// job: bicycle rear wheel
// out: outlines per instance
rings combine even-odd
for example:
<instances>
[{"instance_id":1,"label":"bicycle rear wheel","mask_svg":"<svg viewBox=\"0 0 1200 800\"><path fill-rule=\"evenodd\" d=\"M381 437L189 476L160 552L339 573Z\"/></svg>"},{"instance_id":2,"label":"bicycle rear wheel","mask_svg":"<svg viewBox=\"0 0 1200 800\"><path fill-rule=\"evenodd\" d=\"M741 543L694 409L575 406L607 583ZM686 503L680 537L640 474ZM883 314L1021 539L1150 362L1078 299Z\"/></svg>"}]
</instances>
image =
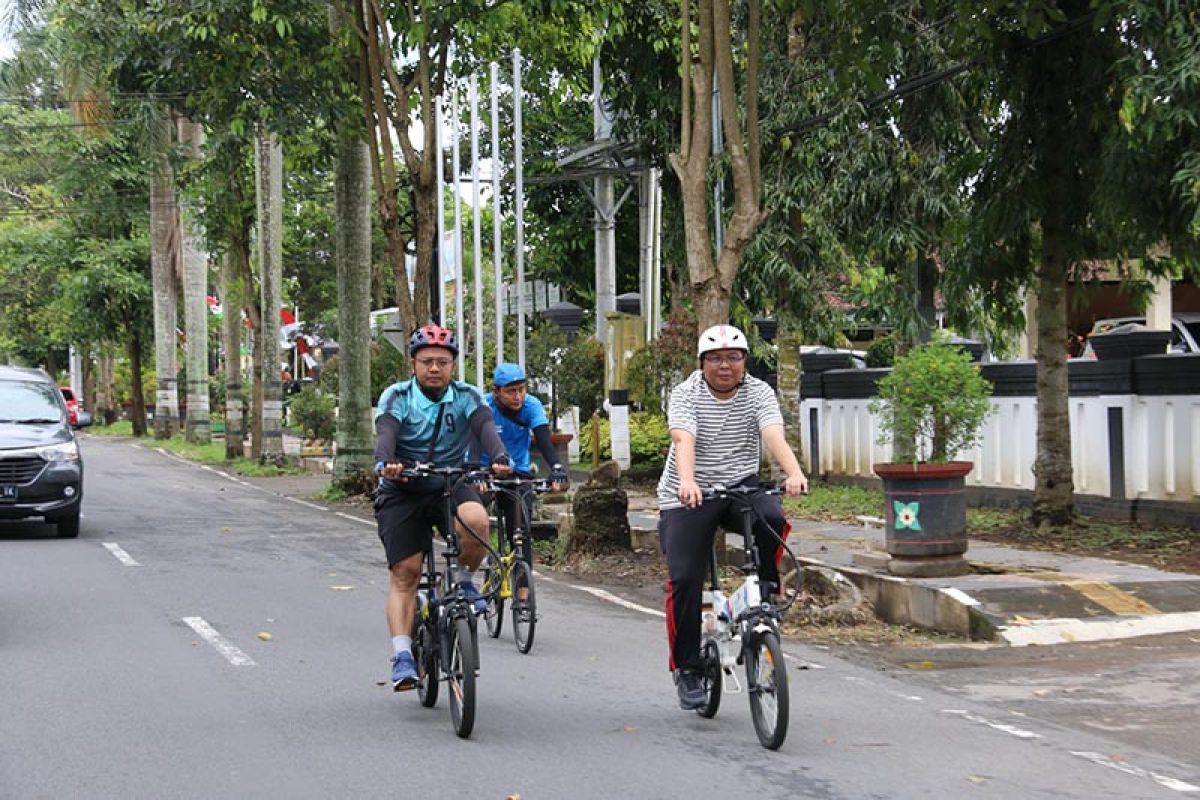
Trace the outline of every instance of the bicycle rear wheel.
<instances>
[{"instance_id":1,"label":"bicycle rear wheel","mask_svg":"<svg viewBox=\"0 0 1200 800\"><path fill-rule=\"evenodd\" d=\"M421 704L426 707L433 707L437 703L439 691L438 650L434 641L431 625L423 622L418 618L414 631L412 650L418 673L417 693Z\"/></svg>"},{"instance_id":2,"label":"bicycle rear wheel","mask_svg":"<svg viewBox=\"0 0 1200 800\"><path fill-rule=\"evenodd\" d=\"M504 571L503 563L489 552L481 566L483 572L482 587L482 593L488 598L487 605L483 615L486 623L488 633L491 638L498 638L502 631L503 623L504 599L502 595Z\"/></svg>"},{"instance_id":3,"label":"bicycle rear wheel","mask_svg":"<svg viewBox=\"0 0 1200 800\"><path fill-rule=\"evenodd\" d=\"M704 645L702 655L703 668L702 680L707 696L706 704L695 710L699 715L706 718L711 718L716 715L720 707L723 685L723 672L720 648L717 642L709 638Z\"/></svg>"},{"instance_id":4,"label":"bicycle rear wheel","mask_svg":"<svg viewBox=\"0 0 1200 800\"><path fill-rule=\"evenodd\" d=\"M786 736L789 717L789 697L786 668L777 634L771 630L753 634L749 642L745 658L750 708L755 729L761 744L768 749L775 750L781 746Z\"/></svg>"},{"instance_id":5,"label":"bicycle rear wheel","mask_svg":"<svg viewBox=\"0 0 1200 800\"><path fill-rule=\"evenodd\" d=\"M449 703L452 721L456 734L461 738L467 738L473 729L475 710L476 667L477 663L475 643L469 622L465 617L454 620L447 633L451 637L449 649L450 658L448 663L444 665L447 677Z\"/></svg>"},{"instance_id":6,"label":"bicycle rear wheel","mask_svg":"<svg viewBox=\"0 0 1200 800\"><path fill-rule=\"evenodd\" d=\"M527 562L518 558L513 564L510 575L511 597L514 636L518 651L523 654L527 654L533 646L536 623L536 601L532 569Z\"/></svg>"}]
</instances>

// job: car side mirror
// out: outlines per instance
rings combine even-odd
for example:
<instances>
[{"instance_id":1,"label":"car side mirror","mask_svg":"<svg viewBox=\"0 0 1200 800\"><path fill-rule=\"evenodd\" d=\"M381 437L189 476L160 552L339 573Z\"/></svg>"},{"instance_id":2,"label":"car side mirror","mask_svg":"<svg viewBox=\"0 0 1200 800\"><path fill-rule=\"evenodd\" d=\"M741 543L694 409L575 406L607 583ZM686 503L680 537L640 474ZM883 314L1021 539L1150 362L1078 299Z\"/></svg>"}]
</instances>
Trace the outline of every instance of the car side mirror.
<instances>
[{"instance_id":1,"label":"car side mirror","mask_svg":"<svg viewBox=\"0 0 1200 800\"><path fill-rule=\"evenodd\" d=\"M93 424L93 418L92 413L80 410L76 415L76 422L74 426L77 429L86 427Z\"/></svg>"}]
</instances>

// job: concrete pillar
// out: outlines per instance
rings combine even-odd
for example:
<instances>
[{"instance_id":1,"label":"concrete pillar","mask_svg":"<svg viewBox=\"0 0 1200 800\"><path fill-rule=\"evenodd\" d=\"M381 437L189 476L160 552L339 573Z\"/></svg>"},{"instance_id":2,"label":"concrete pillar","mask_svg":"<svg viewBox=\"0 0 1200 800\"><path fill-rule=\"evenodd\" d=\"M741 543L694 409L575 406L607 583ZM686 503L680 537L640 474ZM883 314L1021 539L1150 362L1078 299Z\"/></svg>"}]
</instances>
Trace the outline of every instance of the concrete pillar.
<instances>
[{"instance_id":1,"label":"concrete pillar","mask_svg":"<svg viewBox=\"0 0 1200 800\"><path fill-rule=\"evenodd\" d=\"M1172 281L1170 277L1152 277L1153 292L1146 310L1146 327L1156 330L1171 330L1172 304Z\"/></svg>"}]
</instances>

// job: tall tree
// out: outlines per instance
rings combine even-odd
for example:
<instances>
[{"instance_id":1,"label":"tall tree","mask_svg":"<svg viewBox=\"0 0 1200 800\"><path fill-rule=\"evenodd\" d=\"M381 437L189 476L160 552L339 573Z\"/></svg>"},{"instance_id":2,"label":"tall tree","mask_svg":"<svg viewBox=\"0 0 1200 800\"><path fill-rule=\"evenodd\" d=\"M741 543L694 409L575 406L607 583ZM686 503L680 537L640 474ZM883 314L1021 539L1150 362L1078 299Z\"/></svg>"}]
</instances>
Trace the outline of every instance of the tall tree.
<instances>
[{"instance_id":1,"label":"tall tree","mask_svg":"<svg viewBox=\"0 0 1200 800\"><path fill-rule=\"evenodd\" d=\"M255 166L258 228L257 237L261 293L261 324L255 331L263 347L262 380L262 416L263 433L261 459L279 459L283 456L281 363L279 354L282 269L282 149L276 134L262 127L255 136Z\"/></svg>"},{"instance_id":2,"label":"tall tree","mask_svg":"<svg viewBox=\"0 0 1200 800\"><path fill-rule=\"evenodd\" d=\"M181 213L181 258L185 327L186 379L187 412L185 434L188 441L205 444L211 441L211 428L209 394L208 343L208 259L200 214L191 209L183 209ZM200 125L181 117L178 121L179 140L183 143L187 159L198 162L202 155L203 131Z\"/></svg>"},{"instance_id":3,"label":"tall tree","mask_svg":"<svg viewBox=\"0 0 1200 800\"><path fill-rule=\"evenodd\" d=\"M748 0L745 39L744 116L738 105L739 90L734 76L735 44L729 0L681 0L682 95L679 149L669 158L681 182L688 266L698 323L701 328L729 320L730 297L741 258L766 215L761 206L761 193L758 91L761 38L760 0ZM711 138L714 123L719 124L724 134L734 192L732 207L719 255L714 258L709 219L709 173ZM715 81L720 93L720 121L714 121L711 94ZM698 32L694 47L692 41L693 18ZM713 214L725 217L724 208L713 208Z\"/></svg>"},{"instance_id":4,"label":"tall tree","mask_svg":"<svg viewBox=\"0 0 1200 800\"><path fill-rule=\"evenodd\" d=\"M372 459L374 437L370 377L371 209L372 155L360 117L344 112L338 119L334 192L335 196L337 300L337 327L340 344L338 378L338 412L334 478L348 483L357 475L368 473ZM357 49L347 47L342 62L348 78L365 80L366 68ZM331 33L337 40L347 41L347 19L331 4L329 17Z\"/></svg>"}]
</instances>

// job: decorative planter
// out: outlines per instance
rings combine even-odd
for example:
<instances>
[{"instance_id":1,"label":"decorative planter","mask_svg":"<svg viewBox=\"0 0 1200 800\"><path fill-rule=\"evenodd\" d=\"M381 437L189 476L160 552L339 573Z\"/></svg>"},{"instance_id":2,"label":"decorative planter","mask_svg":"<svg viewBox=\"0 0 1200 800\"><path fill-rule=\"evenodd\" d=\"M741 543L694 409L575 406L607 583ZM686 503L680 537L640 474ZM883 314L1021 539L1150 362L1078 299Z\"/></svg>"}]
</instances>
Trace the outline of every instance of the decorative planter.
<instances>
[{"instance_id":1,"label":"decorative planter","mask_svg":"<svg viewBox=\"0 0 1200 800\"><path fill-rule=\"evenodd\" d=\"M557 454L559 463L566 465L570 464L568 445L573 438L573 434L569 433L551 433L551 440Z\"/></svg>"},{"instance_id":2,"label":"decorative planter","mask_svg":"<svg viewBox=\"0 0 1200 800\"><path fill-rule=\"evenodd\" d=\"M943 464L875 464L873 470L883 480L885 495L885 547L891 558L888 568L894 575L929 576L963 574L971 570L962 555L967 551L965 477L975 466L970 462L951 462Z\"/></svg>"},{"instance_id":3,"label":"decorative planter","mask_svg":"<svg viewBox=\"0 0 1200 800\"><path fill-rule=\"evenodd\" d=\"M1171 332L1148 329L1141 325L1132 323L1118 326L1104 333L1090 337L1091 346L1099 360L1130 359L1148 355L1165 354L1171 338Z\"/></svg>"}]
</instances>

